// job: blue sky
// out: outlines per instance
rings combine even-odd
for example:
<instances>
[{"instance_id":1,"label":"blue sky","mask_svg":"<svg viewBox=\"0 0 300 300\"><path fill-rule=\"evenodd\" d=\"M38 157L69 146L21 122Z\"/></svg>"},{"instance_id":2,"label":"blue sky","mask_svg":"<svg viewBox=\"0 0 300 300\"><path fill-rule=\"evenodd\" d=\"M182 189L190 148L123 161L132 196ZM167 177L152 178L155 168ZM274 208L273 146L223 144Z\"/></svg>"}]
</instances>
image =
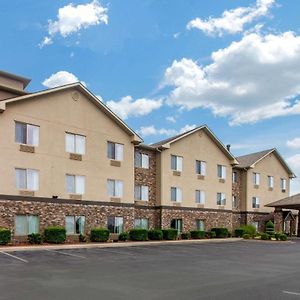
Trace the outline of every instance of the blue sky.
<instances>
[{"instance_id":1,"label":"blue sky","mask_svg":"<svg viewBox=\"0 0 300 300\"><path fill-rule=\"evenodd\" d=\"M224 0L199 1L195 0L146 0L60 1L29 1L3 1L0 12L1 56L1 69L32 78L28 91L35 91L79 80L137 131L142 135L146 143L151 143L202 124L207 124L225 144L231 144L233 153L239 155L275 147L280 151L294 170L300 177L300 131L299 127L300 111L300 22L298 17L300 2L289 0L228 1ZM300 193L300 181L296 179L291 191Z\"/></svg>"}]
</instances>

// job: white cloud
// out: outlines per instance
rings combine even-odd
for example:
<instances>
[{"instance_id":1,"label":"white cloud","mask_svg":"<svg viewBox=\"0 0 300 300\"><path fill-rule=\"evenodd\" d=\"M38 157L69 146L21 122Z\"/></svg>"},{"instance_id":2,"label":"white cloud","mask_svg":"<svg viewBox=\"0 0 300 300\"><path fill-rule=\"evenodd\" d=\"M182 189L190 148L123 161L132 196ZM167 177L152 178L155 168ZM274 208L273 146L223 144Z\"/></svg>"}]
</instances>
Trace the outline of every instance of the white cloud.
<instances>
[{"instance_id":1,"label":"white cloud","mask_svg":"<svg viewBox=\"0 0 300 300\"><path fill-rule=\"evenodd\" d=\"M48 29L48 34L40 44L40 47L51 44L55 35L59 34L63 37L66 37L71 34L78 32L82 29L101 24L108 24L108 17L107 13L108 9L102 6L99 1L95 0L91 2L86 4L81 4L76 6L72 3L69 4L59 9L57 16L57 21L49 20Z\"/></svg>"},{"instance_id":2,"label":"white cloud","mask_svg":"<svg viewBox=\"0 0 300 300\"><path fill-rule=\"evenodd\" d=\"M172 123L176 123L176 118L173 116L168 116L167 115L166 120Z\"/></svg>"},{"instance_id":3,"label":"white cloud","mask_svg":"<svg viewBox=\"0 0 300 300\"><path fill-rule=\"evenodd\" d=\"M288 142L286 143L289 148L293 148L294 149L300 148L300 138L295 138L291 140L286 141Z\"/></svg>"},{"instance_id":4,"label":"white cloud","mask_svg":"<svg viewBox=\"0 0 300 300\"><path fill-rule=\"evenodd\" d=\"M122 118L126 119L129 117L137 117L146 115L150 113L154 110L158 109L162 106L163 102L162 99L155 100L151 99L143 98L134 100L131 96L125 96L119 101L115 101L111 100L106 103L109 108Z\"/></svg>"},{"instance_id":5,"label":"white cloud","mask_svg":"<svg viewBox=\"0 0 300 300\"><path fill-rule=\"evenodd\" d=\"M52 74L49 78L45 79L42 83L45 87L52 88L76 82L79 82L79 79L73 74L69 72L65 71L59 71L59 72ZM85 82L81 81L82 84L86 86Z\"/></svg>"},{"instance_id":6,"label":"white cloud","mask_svg":"<svg viewBox=\"0 0 300 300\"><path fill-rule=\"evenodd\" d=\"M138 130L138 134L139 133L143 136L156 136L160 135L165 136L171 136L175 135L180 134L193 129L196 128L196 125L190 125L188 124L186 125L177 131L178 130L173 129L159 128L155 128L155 126L153 125L142 127Z\"/></svg>"},{"instance_id":7,"label":"white cloud","mask_svg":"<svg viewBox=\"0 0 300 300\"><path fill-rule=\"evenodd\" d=\"M292 167L292 169L298 178L292 180L291 183L291 192L292 196L294 194L300 193L300 177L299 179L300 173L300 154L296 154L286 159L287 163Z\"/></svg>"},{"instance_id":8,"label":"white cloud","mask_svg":"<svg viewBox=\"0 0 300 300\"><path fill-rule=\"evenodd\" d=\"M270 9L274 4L276 0L257 0L255 5L246 7L239 7L235 9L230 10L226 10L223 12L221 17L217 18L210 17L206 20L199 18L194 19L190 21L187 25L187 29L191 29L195 28L200 30L208 35L216 35L221 36L225 33L231 34L235 34L243 31L245 25L251 23L256 19L263 16L267 15Z\"/></svg>"},{"instance_id":9,"label":"white cloud","mask_svg":"<svg viewBox=\"0 0 300 300\"><path fill-rule=\"evenodd\" d=\"M179 61L175 60L170 67L166 69L161 87L168 86L174 86L167 99L167 104L176 105L183 109L205 108L211 110L215 115L229 117L231 126L246 123L254 123L260 120L281 116L300 114L300 101L296 99L300 92L300 37L291 32L286 32L279 35L270 34L265 36L255 33L244 36L240 41L231 43L228 47L212 53L211 57L212 62L204 67L190 59L184 58Z\"/></svg>"}]
</instances>

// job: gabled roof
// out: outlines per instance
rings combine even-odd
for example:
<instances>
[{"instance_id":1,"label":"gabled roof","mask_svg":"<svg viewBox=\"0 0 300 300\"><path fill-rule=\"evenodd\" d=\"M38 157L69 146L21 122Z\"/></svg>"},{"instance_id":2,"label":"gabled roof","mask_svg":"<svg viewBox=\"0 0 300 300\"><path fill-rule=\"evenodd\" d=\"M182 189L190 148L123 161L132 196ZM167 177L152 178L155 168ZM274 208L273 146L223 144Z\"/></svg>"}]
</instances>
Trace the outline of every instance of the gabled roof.
<instances>
[{"instance_id":1,"label":"gabled roof","mask_svg":"<svg viewBox=\"0 0 300 300\"><path fill-rule=\"evenodd\" d=\"M237 160L235 158L226 147L216 136L210 129L207 125L202 125L183 133L161 141L150 145L151 146L159 149L162 150L170 148L170 145L175 142L184 138L198 131L203 130L205 131L221 150L232 162L232 164L238 164Z\"/></svg>"},{"instance_id":2,"label":"gabled roof","mask_svg":"<svg viewBox=\"0 0 300 300\"><path fill-rule=\"evenodd\" d=\"M236 158L239 163L239 164L235 167L245 169L254 168L257 163L258 163L270 154L272 153L276 156L283 166L287 171L289 173L290 177L296 177L295 175L283 158L275 147L271 149L263 150L264 151L257 152L242 156L236 157Z\"/></svg>"},{"instance_id":3,"label":"gabled roof","mask_svg":"<svg viewBox=\"0 0 300 300\"><path fill-rule=\"evenodd\" d=\"M83 94L91 101L109 117L113 120L126 132L131 136L133 136L133 142L137 144L141 143L143 141L141 137L136 133L120 118L113 112L102 102L91 92L84 86L79 82L77 82L41 91L26 95L16 97L3 100L5 101L0 101L0 112L5 112L7 104L16 102L29 100L37 97L70 89L75 89Z\"/></svg>"},{"instance_id":4,"label":"gabled roof","mask_svg":"<svg viewBox=\"0 0 300 300\"><path fill-rule=\"evenodd\" d=\"M5 78L6 77L19 81L23 83L23 88L25 89L27 85L31 82L31 79L26 78L22 76L17 75L1 70L0 71L0 77L2 74Z\"/></svg>"},{"instance_id":5,"label":"gabled roof","mask_svg":"<svg viewBox=\"0 0 300 300\"><path fill-rule=\"evenodd\" d=\"M292 209L300 209L300 193L289 197L284 198L280 200L270 203L264 206L270 207L274 207Z\"/></svg>"}]
</instances>

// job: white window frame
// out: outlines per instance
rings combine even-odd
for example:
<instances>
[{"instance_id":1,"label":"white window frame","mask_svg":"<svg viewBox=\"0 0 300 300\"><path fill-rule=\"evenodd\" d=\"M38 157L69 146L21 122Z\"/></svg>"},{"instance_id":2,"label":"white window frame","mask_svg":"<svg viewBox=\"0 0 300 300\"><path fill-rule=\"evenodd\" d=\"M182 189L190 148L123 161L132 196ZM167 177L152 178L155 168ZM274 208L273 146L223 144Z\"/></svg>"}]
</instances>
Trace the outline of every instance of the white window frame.
<instances>
[{"instance_id":1,"label":"white window frame","mask_svg":"<svg viewBox=\"0 0 300 300\"><path fill-rule=\"evenodd\" d=\"M15 121L15 142L19 144L21 144L33 146L35 147L39 146L39 131L40 127L36 125L26 123L17 121ZM17 127L18 125L26 127L25 128L25 137L24 135L25 140L23 141L18 140L17 131ZM33 133L33 135L32 136L29 134ZM29 141L32 140L31 142Z\"/></svg>"},{"instance_id":2,"label":"white window frame","mask_svg":"<svg viewBox=\"0 0 300 300\"><path fill-rule=\"evenodd\" d=\"M171 192L171 196L170 198L172 202L176 202L181 203L182 201L182 189L178 187L171 187ZM175 191L175 194L173 192L172 194L172 190ZM175 195L175 197L174 199L172 196Z\"/></svg>"},{"instance_id":3,"label":"white window frame","mask_svg":"<svg viewBox=\"0 0 300 300\"><path fill-rule=\"evenodd\" d=\"M107 144L107 157L112 160L123 161L124 155L124 144L116 143L117 142L108 141ZM110 152L110 144L112 147L112 152Z\"/></svg>"},{"instance_id":4,"label":"white window frame","mask_svg":"<svg viewBox=\"0 0 300 300\"><path fill-rule=\"evenodd\" d=\"M287 180L285 178L281 178L281 189L282 191L286 191L287 189Z\"/></svg>"},{"instance_id":5,"label":"white window frame","mask_svg":"<svg viewBox=\"0 0 300 300\"><path fill-rule=\"evenodd\" d=\"M16 168L15 167L16 184L16 188L19 190L38 191L39 189L39 171L34 169ZM23 174L23 178L17 177L22 173L20 172L22 172ZM24 182L20 182L23 180L21 179L24 179Z\"/></svg>"},{"instance_id":6,"label":"white window frame","mask_svg":"<svg viewBox=\"0 0 300 300\"><path fill-rule=\"evenodd\" d=\"M148 230L149 228L149 219L147 218L136 218L134 221L134 228L137 229L144 229Z\"/></svg>"},{"instance_id":7,"label":"white window frame","mask_svg":"<svg viewBox=\"0 0 300 300\"><path fill-rule=\"evenodd\" d=\"M70 174L66 174L66 192L69 194L85 195L85 176L81 175ZM74 189L70 190L68 184L69 183L68 179L72 179L73 181L73 183Z\"/></svg>"},{"instance_id":8,"label":"white window frame","mask_svg":"<svg viewBox=\"0 0 300 300\"><path fill-rule=\"evenodd\" d=\"M65 224L66 234L69 235L75 235L84 234L85 232L85 216L78 216L72 215L68 215L66 216L65 217ZM69 230L70 222L71 220L72 222L71 221L72 230ZM77 226L78 224L78 229L79 229L77 233ZM77 224L77 222L82 222L81 224L79 223Z\"/></svg>"},{"instance_id":9,"label":"white window frame","mask_svg":"<svg viewBox=\"0 0 300 300\"><path fill-rule=\"evenodd\" d=\"M259 209L260 207L260 201L259 197L253 196L252 199L252 208L255 209Z\"/></svg>"},{"instance_id":10,"label":"white window frame","mask_svg":"<svg viewBox=\"0 0 300 300\"><path fill-rule=\"evenodd\" d=\"M15 230L14 235L17 236L26 236L33 233L39 233L40 220L38 215L15 215ZM24 228L22 232L20 231L19 230L20 225L16 224L21 221L20 220L21 218L24 223L24 226L26 226L26 228ZM31 223L34 219L35 220L35 224L31 224ZM19 222L18 220L19 218Z\"/></svg>"},{"instance_id":11,"label":"white window frame","mask_svg":"<svg viewBox=\"0 0 300 300\"><path fill-rule=\"evenodd\" d=\"M200 219L196 219L196 230L203 231L205 231L205 220ZM199 224L203 224L201 225L199 227Z\"/></svg>"},{"instance_id":12,"label":"white window frame","mask_svg":"<svg viewBox=\"0 0 300 300\"><path fill-rule=\"evenodd\" d=\"M86 136L78 134L70 133L71 132L66 132L65 135L65 148L66 152L71 153L82 155L84 155L86 151Z\"/></svg>"},{"instance_id":13,"label":"white window frame","mask_svg":"<svg viewBox=\"0 0 300 300\"><path fill-rule=\"evenodd\" d=\"M224 179L225 181L226 177L226 166L222 165L219 165L218 163L217 168L217 177L220 179Z\"/></svg>"},{"instance_id":14,"label":"white window frame","mask_svg":"<svg viewBox=\"0 0 300 300\"><path fill-rule=\"evenodd\" d=\"M260 173L254 172L253 173L253 184L257 186L261 185L260 184Z\"/></svg>"},{"instance_id":15,"label":"white window frame","mask_svg":"<svg viewBox=\"0 0 300 300\"><path fill-rule=\"evenodd\" d=\"M206 174L206 163L205 161L197 160L196 159L195 166L195 170L197 175L200 175L205 176Z\"/></svg>"},{"instance_id":16,"label":"white window frame","mask_svg":"<svg viewBox=\"0 0 300 300\"><path fill-rule=\"evenodd\" d=\"M124 185L122 180L111 179L107 179L107 192L109 197L113 197L122 198L123 196Z\"/></svg>"},{"instance_id":17,"label":"white window frame","mask_svg":"<svg viewBox=\"0 0 300 300\"><path fill-rule=\"evenodd\" d=\"M226 194L222 192L218 192L217 195L217 205L224 206L226 205Z\"/></svg>"},{"instance_id":18,"label":"white window frame","mask_svg":"<svg viewBox=\"0 0 300 300\"><path fill-rule=\"evenodd\" d=\"M115 233L118 234L122 233L124 228L124 218L121 216L108 216L107 221L107 228L109 229L110 233L115 234ZM109 224L111 219L112 223L113 224Z\"/></svg>"},{"instance_id":19,"label":"white window frame","mask_svg":"<svg viewBox=\"0 0 300 300\"><path fill-rule=\"evenodd\" d=\"M270 188L274 188L274 177L272 176L268 176L268 187Z\"/></svg>"},{"instance_id":20,"label":"white window frame","mask_svg":"<svg viewBox=\"0 0 300 300\"><path fill-rule=\"evenodd\" d=\"M135 155L135 167L143 168L145 169L149 169L149 160L150 162L149 156L150 155L139 152L136 152Z\"/></svg>"},{"instance_id":21,"label":"white window frame","mask_svg":"<svg viewBox=\"0 0 300 300\"><path fill-rule=\"evenodd\" d=\"M149 187L144 185L135 185L135 200L142 201L148 201L149 199Z\"/></svg>"},{"instance_id":22,"label":"white window frame","mask_svg":"<svg viewBox=\"0 0 300 300\"><path fill-rule=\"evenodd\" d=\"M237 197L238 196L234 195L232 197L232 208L237 208L238 207L237 202Z\"/></svg>"},{"instance_id":23,"label":"white window frame","mask_svg":"<svg viewBox=\"0 0 300 300\"><path fill-rule=\"evenodd\" d=\"M233 171L232 174L232 183L237 183L237 176L238 176L236 171Z\"/></svg>"},{"instance_id":24,"label":"white window frame","mask_svg":"<svg viewBox=\"0 0 300 300\"><path fill-rule=\"evenodd\" d=\"M171 169L174 171L182 172L183 168L183 158L182 156L172 155L171 156Z\"/></svg>"},{"instance_id":25,"label":"white window frame","mask_svg":"<svg viewBox=\"0 0 300 300\"><path fill-rule=\"evenodd\" d=\"M195 202L198 204L203 204L204 206L205 202L205 191L201 190L195 190Z\"/></svg>"}]
</instances>

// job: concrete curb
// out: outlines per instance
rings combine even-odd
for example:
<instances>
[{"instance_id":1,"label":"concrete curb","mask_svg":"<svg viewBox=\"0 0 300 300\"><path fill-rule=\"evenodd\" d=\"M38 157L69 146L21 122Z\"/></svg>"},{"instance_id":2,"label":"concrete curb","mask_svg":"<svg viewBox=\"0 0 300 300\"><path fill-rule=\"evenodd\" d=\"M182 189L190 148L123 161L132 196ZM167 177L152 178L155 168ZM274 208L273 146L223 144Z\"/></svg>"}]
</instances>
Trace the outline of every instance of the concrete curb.
<instances>
[{"instance_id":1,"label":"concrete curb","mask_svg":"<svg viewBox=\"0 0 300 300\"><path fill-rule=\"evenodd\" d=\"M47 250L52 250L75 249L80 249L103 248L120 248L124 247L147 246L165 245L180 244L197 244L220 243L230 243L244 240L241 238L228 238L226 239L214 239L192 240L186 240L164 241L157 241L135 242L129 242L107 243L93 243L71 244L49 245L22 246L12 246L0 247L0 251L5 252L30 251Z\"/></svg>"}]
</instances>

